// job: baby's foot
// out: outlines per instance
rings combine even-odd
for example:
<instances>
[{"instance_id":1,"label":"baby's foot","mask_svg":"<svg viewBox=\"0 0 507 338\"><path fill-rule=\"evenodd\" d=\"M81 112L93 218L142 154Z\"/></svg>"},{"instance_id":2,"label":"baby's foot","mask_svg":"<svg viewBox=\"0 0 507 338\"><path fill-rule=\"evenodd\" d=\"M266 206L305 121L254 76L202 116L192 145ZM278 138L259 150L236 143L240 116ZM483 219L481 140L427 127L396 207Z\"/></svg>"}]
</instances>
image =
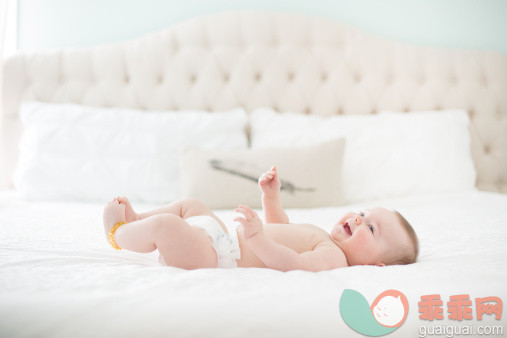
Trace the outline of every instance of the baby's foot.
<instances>
[{"instance_id":1,"label":"baby's foot","mask_svg":"<svg viewBox=\"0 0 507 338\"><path fill-rule=\"evenodd\" d=\"M125 217L127 223L139 220L139 216L133 209L130 203L126 197L116 197L115 200L117 200L120 204L124 204L125 206Z\"/></svg>"},{"instance_id":2,"label":"baby's foot","mask_svg":"<svg viewBox=\"0 0 507 338\"><path fill-rule=\"evenodd\" d=\"M126 221L125 216L125 205L120 203L115 198L106 205L104 209L103 216L104 227L106 235L108 235L113 225L117 223L122 221Z\"/></svg>"}]
</instances>

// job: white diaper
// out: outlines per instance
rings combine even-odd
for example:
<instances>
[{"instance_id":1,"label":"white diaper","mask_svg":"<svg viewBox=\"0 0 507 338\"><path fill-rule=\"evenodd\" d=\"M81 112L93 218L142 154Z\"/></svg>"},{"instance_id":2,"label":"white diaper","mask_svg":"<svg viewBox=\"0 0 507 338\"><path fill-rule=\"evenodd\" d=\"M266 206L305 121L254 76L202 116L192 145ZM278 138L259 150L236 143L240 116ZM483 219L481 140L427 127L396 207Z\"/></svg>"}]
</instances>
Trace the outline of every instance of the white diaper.
<instances>
[{"instance_id":1,"label":"white diaper","mask_svg":"<svg viewBox=\"0 0 507 338\"><path fill-rule=\"evenodd\" d=\"M220 225L215 218L205 215L201 215L199 216L193 216L185 219L186 222L193 226L197 226L203 228L212 240L212 245L217 254L218 260L217 268L233 268L237 267L237 260L241 259L241 255L237 232L235 229L232 234L230 233L225 233Z\"/></svg>"}]
</instances>

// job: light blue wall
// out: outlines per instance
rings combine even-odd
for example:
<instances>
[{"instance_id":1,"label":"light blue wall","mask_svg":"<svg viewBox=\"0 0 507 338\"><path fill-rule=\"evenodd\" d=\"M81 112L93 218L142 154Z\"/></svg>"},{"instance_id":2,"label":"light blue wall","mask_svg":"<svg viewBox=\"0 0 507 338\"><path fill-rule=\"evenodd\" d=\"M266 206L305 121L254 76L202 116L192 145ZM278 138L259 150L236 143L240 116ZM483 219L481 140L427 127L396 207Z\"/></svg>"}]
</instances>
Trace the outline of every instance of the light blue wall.
<instances>
[{"instance_id":1,"label":"light blue wall","mask_svg":"<svg viewBox=\"0 0 507 338\"><path fill-rule=\"evenodd\" d=\"M229 10L250 9L306 13L324 16L353 25L367 31L400 41L447 47L471 48L495 50L507 54L507 0L182 0L19 0L18 43L20 49L25 50L81 46L124 40L159 29L194 16Z\"/></svg>"}]
</instances>

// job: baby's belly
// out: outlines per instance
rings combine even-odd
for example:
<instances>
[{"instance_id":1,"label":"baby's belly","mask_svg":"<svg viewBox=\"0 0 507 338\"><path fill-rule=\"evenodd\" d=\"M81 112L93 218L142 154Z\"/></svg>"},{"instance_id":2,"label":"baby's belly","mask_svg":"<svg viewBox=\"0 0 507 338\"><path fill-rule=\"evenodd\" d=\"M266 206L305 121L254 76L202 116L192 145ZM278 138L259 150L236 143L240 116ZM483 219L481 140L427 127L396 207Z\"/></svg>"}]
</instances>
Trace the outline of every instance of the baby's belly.
<instances>
[{"instance_id":1,"label":"baby's belly","mask_svg":"<svg viewBox=\"0 0 507 338\"><path fill-rule=\"evenodd\" d=\"M265 224L263 233L277 243L290 248L299 253L313 250L315 246L323 241L329 240L330 242L329 235L324 230L320 229L316 231L314 226L310 226L311 230L303 224ZM244 236L243 227L241 224L236 230L238 235L238 240L241 252L241 258L238 262L238 267L256 267L265 268L267 267L262 261L248 245ZM298 229L293 232L286 233L287 227L294 227ZM291 236L292 233L296 233L300 235Z\"/></svg>"}]
</instances>

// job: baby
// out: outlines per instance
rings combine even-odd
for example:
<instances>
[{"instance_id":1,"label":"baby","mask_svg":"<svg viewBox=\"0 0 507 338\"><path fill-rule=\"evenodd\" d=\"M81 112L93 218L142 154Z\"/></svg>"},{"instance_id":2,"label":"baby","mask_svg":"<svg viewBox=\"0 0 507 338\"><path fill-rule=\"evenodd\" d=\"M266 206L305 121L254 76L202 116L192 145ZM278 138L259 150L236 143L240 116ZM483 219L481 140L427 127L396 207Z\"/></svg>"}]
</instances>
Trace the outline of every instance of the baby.
<instances>
[{"instance_id":1,"label":"baby","mask_svg":"<svg viewBox=\"0 0 507 338\"><path fill-rule=\"evenodd\" d=\"M262 193L262 203L265 219L264 225L255 210L241 204L234 210L242 215L233 219L241 223L231 235L226 226L206 205L195 199L184 199L155 210L137 214L125 197L117 197L106 205L103 216L105 231L110 244L115 248L145 253L158 249L160 264L188 269L250 267L268 268L284 271L297 270L320 271L356 265L376 265L409 264L415 262L418 254L418 239L412 227L398 212L380 208L367 209L358 213L350 212L345 214L333 227L330 233L312 224L292 224L282 206L279 195L281 183L275 166L258 178L258 183Z\"/></svg>"}]
</instances>

